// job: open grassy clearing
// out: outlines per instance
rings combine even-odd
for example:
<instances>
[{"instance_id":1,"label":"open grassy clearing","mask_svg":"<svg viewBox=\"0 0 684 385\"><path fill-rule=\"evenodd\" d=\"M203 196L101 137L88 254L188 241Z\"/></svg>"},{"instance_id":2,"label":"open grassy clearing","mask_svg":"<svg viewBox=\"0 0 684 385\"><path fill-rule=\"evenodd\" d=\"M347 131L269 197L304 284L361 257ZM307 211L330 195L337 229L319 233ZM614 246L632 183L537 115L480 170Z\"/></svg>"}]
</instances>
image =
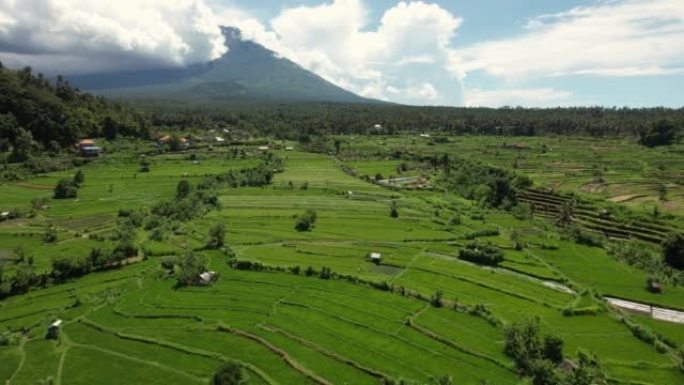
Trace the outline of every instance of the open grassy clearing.
<instances>
[{"instance_id":1,"label":"open grassy clearing","mask_svg":"<svg viewBox=\"0 0 684 385\"><path fill-rule=\"evenodd\" d=\"M684 308L684 290L670 287L658 296L645 290L646 273L613 260L604 250L562 241L540 219L518 220L505 213L484 210L458 197L430 191L392 191L343 173L335 159L325 155L282 151L286 171L277 175L271 185L263 187L222 188L218 193L222 208L186 223L162 241L150 240L148 230L138 231L138 241L150 258L116 270L94 273L67 283L0 301L0 330L27 331L19 337L21 344L0 349L6 367L0 368L0 380L9 379L11 384L31 384L49 377L68 383L107 383L113 378L136 384L149 377L158 383L205 383L223 360L243 362L253 384L379 384L384 377L421 380L449 373L462 384L478 384L483 377L493 384L518 384L512 361L503 354L503 329L485 318L451 309L453 300L464 306L485 305L495 319L505 324L538 316L544 328L563 337L569 358L580 348L597 353L610 377L621 383L680 384L684 378L672 357L637 339L610 311L572 317L562 316L562 308L583 300L543 282L566 283L577 289L593 289L603 294L675 308ZM204 175L253 166L257 158L230 159L222 152L201 152L196 163L185 155L151 156L151 173L139 173L139 157L106 158L83 167L87 178L78 200L52 201L34 217L0 224L0 247L7 272L14 272L14 248L21 247L34 258L35 270L48 271L55 255L87 256L92 248L111 246L112 241L83 235L108 233L115 227L119 209L136 209L172 197L181 178L197 183ZM173 288L173 282L161 277L159 264L163 257L206 245L208 230L219 222L227 225L227 240L241 261L259 262L272 267L331 268L333 272L393 286L393 293L365 285L280 272L233 271L220 251L205 251L211 269L220 273L220 279L210 287ZM10 207L28 207L32 198L48 196L55 181L74 172L43 175L23 184L13 183L0 186L0 195ZM498 269L486 268L457 259L459 249L474 239L504 247L504 261ZM675 341L681 341L680 326L624 315ZM295 232L293 219L307 209L316 209L318 218L312 232ZM394 160L357 160L354 166L366 173L388 173ZM66 322L59 342L44 340L45 326L58 317ZM514 233L523 240L555 242L557 250L528 247L515 251ZM486 145L486 139L460 139L447 144L466 152ZM48 222L60 229L57 244L44 244L41 238ZM437 309L425 300L440 290L448 306ZM370 251L383 254L381 265L367 260ZM399 218L389 217L391 202L398 205ZM411 139L387 139L390 147ZM483 230L495 230L498 235L476 235ZM456 214L461 218L458 224L448 223ZM400 296L400 287L414 295ZM610 166L623 171L621 162Z\"/></svg>"}]
</instances>

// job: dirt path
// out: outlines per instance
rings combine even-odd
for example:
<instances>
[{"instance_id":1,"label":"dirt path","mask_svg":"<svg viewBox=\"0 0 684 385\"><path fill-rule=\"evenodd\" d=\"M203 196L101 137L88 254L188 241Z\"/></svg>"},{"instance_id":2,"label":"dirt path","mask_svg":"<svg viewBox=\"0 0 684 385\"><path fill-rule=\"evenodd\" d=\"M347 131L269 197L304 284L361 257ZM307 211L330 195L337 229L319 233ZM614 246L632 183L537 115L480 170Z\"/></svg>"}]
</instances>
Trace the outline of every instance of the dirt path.
<instances>
[{"instance_id":1,"label":"dirt path","mask_svg":"<svg viewBox=\"0 0 684 385\"><path fill-rule=\"evenodd\" d=\"M217 330L221 332L225 332L237 335L254 341L262 345L272 352L277 355L291 367L319 385L334 385L334 384L316 374L294 359L286 352L273 345L264 339L256 335L224 325L218 325Z\"/></svg>"},{"instance_id":2,"label":"dirt path","mask_svg":"<svg viewBox=\"0 0 684 385\"><path fill-rule=\"evenodd\" d=\"M334 352L328 350L310 341L285 331L274 326L259 324L258 327L268 332L280 334L297 342L309 348L333 359L337 361L345 364L381 380L387 380L392 378L385 373L376 370L365 366L357 362L340 355Z\"/></svg>"},{"instance_id":3,"label":"dirt path","mask_svg":"<svg viewBox=\"0 0 684 385\"><path fill-rule=\"evenodd\" d=\"M662 321L675 323L684 324L684 312L665 308L655 307L651 305L616 298L608 297L604 297L609 304L615 307L631 312L647 315L654 319Z\"/></svg>"},{"instance_id":4,"label":"dirt path","mask_svg":"<svg viewBox=\"0 0 684 385\"><path fill-rule=\"evenodd\" d=\"M27 341L27 340L23 337L18 348L19 352L20 352L21 358L19 364L14 372L6 382L8 385L11 384L14 379L22 369L26 359L26 353L24 349L24 347Z\"/></svg>"},{"instance_id":5,"label":"dirt path","mask_svg":"<svg viewBox=\"0 0 684 385\"><path fill-rule=\"evenodd\" d=\"M151 361L138 358L118 352L93 345L85 344L81 344L75 343L71 346L80 348L94 350L107 354L133 361L150 366L156 367L165 370L170 371L177 374L194 380L203 384L206 380L206 378L199 377L184 371L179 370L174 367L162 364L156 361Z\"/></svg>"},{"instance_id":6,"label":"dirt path","mask_svg":"<svg viewBox=\"0 0 684 385\"><path fill-rule=\"evenodd\" d=\"M69 340L67 335L62 330L61 335L61 341L65 346L60 357L59 365L57 371L55 385L62 385L63 370L65 359L68 351L72 345L71 341Z\"/></svg>"}]
</instances>

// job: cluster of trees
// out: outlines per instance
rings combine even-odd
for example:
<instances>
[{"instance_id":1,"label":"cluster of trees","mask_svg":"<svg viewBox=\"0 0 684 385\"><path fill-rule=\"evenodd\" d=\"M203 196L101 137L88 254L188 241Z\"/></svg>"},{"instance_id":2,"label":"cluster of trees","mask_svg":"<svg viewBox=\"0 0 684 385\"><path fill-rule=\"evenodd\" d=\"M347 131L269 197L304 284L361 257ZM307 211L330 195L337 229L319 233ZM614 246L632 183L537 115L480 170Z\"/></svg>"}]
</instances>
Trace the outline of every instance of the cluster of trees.
<instances>
[{"instance_id":1,"label":"cluster of trees","mask_svg":"<svg viewBox=\"0 0 684 385\"><path fill-rule=\"evenodd\" d=\"M317 215L316 211L312 209L308 209L302 214L296 217L295 224L295 229L300 232L311 231L313 228L317 219Z\"/></svg>"},{"instance_id":2,"label":"cluster of trees","mask_svg":"<svg viewBox=\"0 0 684 385\"><path fill-rule=\"evenodd\" d=\"M130 254L131 250L125 252L114 250L103 250L99 248L93 248L87 256L64 255L53 258L50 272L42 273L37 273L32 256L27 258L21 250L15 251L18 255L14 275L7 276L2 265L0 265L0 299L10 296L26 293L33 288L43 288L55 283L60 283L89 274L94 271L119 267L123 260L136 254ZM137 255L137 247L134 251Z\"/></svg>"},{"instance_id":3,"label":"cluster of trees","mask_svg":"<svg viewBox=\"0 0 684 385\"><path fill-rule=\"evenodd\" d=\"M156 126L179 127L205 127L209 125L227 125L260 136L274 136L278 138L295 140L302 135L386 133L433 131L448 134L470 134L523 136L552 135L630 136L637 137L646 132L659 120L665 119L673 124L680 133L684 124L684 109L650 108L639 109L590 107L540 109L516 108L475 108L419 107L391 105L356 105L313 103L294 104L225 106L221 108L205 108L194 106L183 108L170 108L162 105L146 106L151 122ZM382 125L382 130L373 129L376 124Z\"/></svg>"},{"instance_id":4,"label":"cluster of trees","mask_svg":"<svg viewBox=\"0 0 684 385\"><path fill-rule=\"evenodd\" d=\"M167 220L185 222L200 217L210 210L215 209L220 209L220 203L216 194L202 190L195 189L189 181L184 179L178 182L175 199L162 201L153 206L151 210L152 215L159 218L152 218L158 222L163 222Z\"/></svg>"},{"instance_id":5,"label":"cluster of trees","mask_svg":"<svg viewBox=\"0 0 684 385\"><path fill-rule=\"evenodd\" d=\"M245 168L238 170L231 170L225 173L215 175L207 176L198 184L198 188L203 190L228 186L233 188L244 187L261 187L271 184L273 178L276 173L282 172L284 168L282 159L270 153L264 155L260 164L251 168Z\"/></svg>"},{"instance_id":6,"label":"cluster of trees","mask_svg":"<svg viewBox=\"0 0 684 385\"><path fill-rule=\"evenodd\" d=\"M597 385L606 384L606 377L596 357L586 352L578 351L578 363L573 363L566 360L563 353L563 341L558 336L546 335L542 337L538 319L512 325L506 328L504 350L505 354L512 358L520 374L527 377L532 377L532 385L584 385L588 384Z\"/></svg>"},{"instance_id":7,"label":"cluster of trees","mask_svg":"<svg viewBox=\"0 0 684 385\"><path fill-rule=\"evenodd\" d=\"M222 248L225 244L226 227L224 223L220 223L210 228L209 233L210 239L207 245L208 248L214 249L218 249Z\"/></svg>"},{"instance_id":8,"label":"cluster of trees","mask_svg":"<svg viewBox=\"0 0 684 385\"><path fill-rule=\"evenodd\" d=\"M206 256L189 251L182 255L162 262L162 266L171 272L176 281L176 287L184 287L197 284L199 275L207 271L208 260Z\"/></svg>"},{"instance_id":9,"label":"cluster of trees","mask_svg":"<svg viewBox=\"0 0 684 385\"><path fill-rule=\"evenodd\" d=\"M80 170L78 170L72 179L65 178L58 181L58 182L53 190L53 199L67 199L76 198L78 194L78 190L85 181L85 177L84 173Z\"/></svg>"},{"instance_id":10,"label":"cluster of trees","mask_svg":"<svg viewBox=\"0 0 684 385\"><path fill-rule=\"evenodd\" d=\"M464 260L483 265L493 266L497 266L504 261L504 254L501 249L491 244L475 242L471 242L459 250L458 258Z\"/></svg>"},{"instance_id":11,"label":"cluster of trees","mask_svg":"<svg viewBox=\"0 0 684 385\"><path fill-rule=\"evenodd\" d=\"M15 261L16 266L13 276L7 276L4 270L4 266L0 263L0 299L13 295L25 293L29 291L32 287L41 287L46 285L50 277L45 274L36 274L36 270L33 257L25 255L23 249L16 249L15 253L17 257Z\"/></svg>"},{"instance_id":12,"label":"cluster of trees","mask_svg":"<svg viewBox=\"0 0 684 385\"><path fill-rule=\"evenodd\" d=\"M676 125L672 120L664 119L660 119L652 124L647 130L644 130L639 133L639 143L648 147L655 147L673 144L682 130L682 124Z\"/></svg>"},{"instance_id":13,"label":"cluster of trees","mask_svg":"<svg viewBox=\"0 0 684 385\"><path fill-rule=\"evenodd\" d=\"M119 135L142 137L149 137L149 123L143 115L123 106L80 91L72 86L60 76L53 83L41 74L34 74L30 66L17 70L5 69L0 62L0 151L11 151L9 159L16 162L23 162L29 159L32 154L43 149L53 150L73 145L81 137L100 137L115 138Z\"/></svg>"},{"instance_id":14,"label":"cluster of trees","mask_svg":"<svg viewBox=\"0 0 684 385\"><path fill-rule=\"evenodd\" d=\"M486 206L506 209L510 209L516 205L518 191L531 187L532 182L528 177L503 169L482 164L468 159L457 157L446 158L443 164L445 172L440 184L448 190L470 199L477 201Z\"/></svg>"}]
</instances>

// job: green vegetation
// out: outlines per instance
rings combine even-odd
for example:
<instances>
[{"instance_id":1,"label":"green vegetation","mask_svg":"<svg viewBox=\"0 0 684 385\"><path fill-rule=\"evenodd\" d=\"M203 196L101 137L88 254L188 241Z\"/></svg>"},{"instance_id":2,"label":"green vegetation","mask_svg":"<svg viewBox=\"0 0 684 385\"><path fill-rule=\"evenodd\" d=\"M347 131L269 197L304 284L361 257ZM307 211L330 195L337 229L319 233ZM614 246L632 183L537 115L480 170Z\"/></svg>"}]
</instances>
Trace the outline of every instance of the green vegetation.
<instances>
[{"instance_id":1,"label":"green vegetation","mask_svg":"<svg viewBox=\"0 0 684 385\"><path fill-rule=\"evenodd\" d=\"M684 270L684 234L678 233L673 233L668 236L664 242L663 246L664 252L664 259L667 264L676 269Z\"/></svg>"},{"instance_id":2,"label":"green vegetation","mask_svg":"<svg viewBox=\"0 0 684 385\"><path fill-rule=\"evenodd\" d=\"M15 71L0 66L0 137L4 143L2 147L12 147L11 161L25 162L42 147L51 151L56 151L71 146L83 137L102 137L115 138L120 135L144 137L148 135L149 124L143 116L119 105L89 94L80 92L60 76L53 83L41 74L34 74L30 67Z\"/></svg>"},{"instance_id":3,"label":"green vegetation","mask_svg":"<svg viewBox=\"0 0 684 385\"><path fill-rule=\"evenodd\" d=\"M459 251L458 257L461 259L479 264L493 266L497 266L504 261L504 252L499 248L490 244L483 244L476 242L471 242L461 249Z\"/></svg>"},{"instance_id":4,"label":"green vegetation","mask_svg":"<svg viewBox=\"0 0 684 385\"><path fill-rule=\"evenodd\" d=\"M317 219L317 215L316 211L312 209L308 209L306 212L298 216L297 217L295 223L295 229L300 232L311 231L313 228Z\"/></svg>"},{"instance_id":5,"label":"green vegetation","mask_svg":"<svg viewBox=\"0 0 684 385\"><path fill-rule=\"evenodd\" d=\"M219 369L214 376L211 383L213 385L241 385L247 382L241 366L235 363L228 363L219 368Z\"/></svg>"},{"instance_id":6,"label":"green vegetation","mask_svg":"<svg viewBox=\"0 0 684 385\"><path fill-rule=\"evenodd\" d=\"M660 163L683 164L679 145L651 148L613 138L595 145L597 155L582 156L591 143L580 138L515 138L481 137L422 137L398 135L312 137L310 143L327 143L325 152L304 152L296 143L272 138L219 145L195 140L192 149L170 154L153 143L124 139L107 143L113 150L75 168L45 172L0 184L0 212L10 213L0 226L0 382L29 385L41 381L81 384L124 382L178 384L236 383L257 384L498 384L624 384L681 385L681 350L684 343L681 325L613 308L605 296L684 311L681 272L666 262L667 254L675 255L684 223L670 206L681 202L679 186L667 183L667 201L659 201L657 185L677 170L654 171ZM637 183L621 186L652 197L644 207L628 202L606 203L604 194L579 189L601 169L603 179L626 178L637 166L633 181L653 181L652 191ZM54 187L61 180L78 189L77 199L50 199ZM45 340L47 326L58 319L63 321L58 340ZM639 166L619 153L634 151ZM653 204L661 208L658 218L652 217ZM657 282L662 292L648 290Z\"/></svg>"}]
</instances>

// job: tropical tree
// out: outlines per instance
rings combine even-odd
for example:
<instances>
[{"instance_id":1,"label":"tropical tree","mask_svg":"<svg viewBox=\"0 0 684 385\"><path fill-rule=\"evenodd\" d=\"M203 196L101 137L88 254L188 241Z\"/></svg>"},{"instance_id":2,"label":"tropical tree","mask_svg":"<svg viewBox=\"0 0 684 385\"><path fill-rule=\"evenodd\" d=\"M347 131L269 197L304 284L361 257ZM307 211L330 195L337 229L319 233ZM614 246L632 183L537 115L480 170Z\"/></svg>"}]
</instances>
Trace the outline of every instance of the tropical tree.
<instances>
[{"instance_id":1,"label":"tropical tree","mask_svg":"<svg viewBox=\"0 0 684 385\"><path fill-rule=\"evenodd\" d=\"M210 239L208 246L212 248L218 248L223 247L225 243L226 227L224 223L219 223L211 228L209 231Z\"/></svg>"},{"instance_id":2,"label":"tropical tree","mask_svg":"<svg viewBox=\"0 0 684 385\"><path fill-rule=\"evenodd\" d=\"M74 184L77 186L81 186L84 182L85 178L85 176L82 170L78 170L75 174L73 180Z\"/></svg>"},{"instance_id":3,"label":"tropical tree","mask_svg":"<svg viewBox=\"0 0 684 385\"><path fill-rule=\"evenodd\" d=\"M60 180L55 187L53 191L53 199L65 199L76 198L78 193L78 188L74 185L73 180L65 178Z\"/></svg>"},{"instance_id":4,"label":"tropical tree","mask_svg":"<svg viewBox=\"0 0 684 385\"><path fill-rule=\"evenodd\" d=\"M211 385L241 385L246 383L246 377L243 370L242 366L236 363L232 362L228 362L219 368L212 378Z\"/></svg>"},{"instance_id":5,"label":"tropical tree","mask_svg":"<svg viewBox=\"0 0 684 385\"><path fill-rule=\"evenodd\" d=\"M179 200L185 199L190 193L192 189L190 182L184 179L180 180L177 185L176 195L176 199Z\"/></svg>"},{"instance_id":6,"label":"tropical tree","mask_svg":"<svg viewBox=\"0 0 684 385\"><path fill-rule=\"evenodd\" d=\"M664 260L668 265L672 267L680 270L684 270L684 235L677 233L670 233L667 237L663 243L663 250Z\"/></svg>"}]
</instances>

